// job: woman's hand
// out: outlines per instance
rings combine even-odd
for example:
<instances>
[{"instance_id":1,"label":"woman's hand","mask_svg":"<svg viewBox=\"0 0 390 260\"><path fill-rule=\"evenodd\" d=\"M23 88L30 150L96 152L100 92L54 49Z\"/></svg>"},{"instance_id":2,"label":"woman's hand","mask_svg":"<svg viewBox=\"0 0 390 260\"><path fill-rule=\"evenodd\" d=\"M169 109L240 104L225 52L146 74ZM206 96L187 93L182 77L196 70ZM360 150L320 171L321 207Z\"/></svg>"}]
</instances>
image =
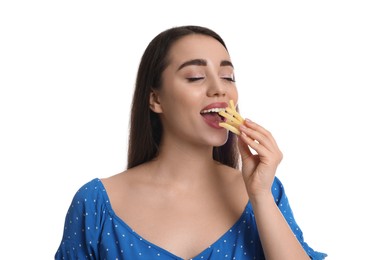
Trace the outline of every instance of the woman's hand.
<instances>
[{"instance_id":1,"label":"woman's hand","mask_svg":"<svg viewBox=\"0 0 390 260\"><path fill-rule=\"evenodd\" d=\"M239 149L242 159L242 172L248 195L250 199L258 198L263 194L269 194L273 183L277 168L282 159L283 155L279 149L276 142L270 132L259 125L247 119L240 127L241 134L238 139ZM251 148L257 153L253 154L250 149Z\"/></svg>"}]
</instances>

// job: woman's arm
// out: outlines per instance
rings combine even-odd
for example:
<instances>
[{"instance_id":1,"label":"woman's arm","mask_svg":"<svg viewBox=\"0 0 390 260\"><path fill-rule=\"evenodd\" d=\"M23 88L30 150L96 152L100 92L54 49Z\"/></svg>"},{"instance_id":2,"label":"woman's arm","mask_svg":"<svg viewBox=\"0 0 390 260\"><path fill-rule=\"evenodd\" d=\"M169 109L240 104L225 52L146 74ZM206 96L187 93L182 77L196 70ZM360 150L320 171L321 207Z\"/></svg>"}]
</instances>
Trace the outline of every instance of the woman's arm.
<instances>
[{"instance_id":1,"label":"woman's arm","mask_svg":"<svg viewBox=\"0 0 390 260\"><path fill-rule=\"evenodd\" d=\"M250 120L246 119L243 125L240 126L241 134L239 138L239 147L242 159L242 172L249 198L251 202L255 216L256 222L264 252L267 260L284 260L289 259L300 260L298 259L306 260L310 259L308 255L296 237L274 200L271 188L275 177L276 170L282 159L282 154L270 132ZM249 147L253 149L258 154L252 154Z\"/></svg>"}]
</instances>

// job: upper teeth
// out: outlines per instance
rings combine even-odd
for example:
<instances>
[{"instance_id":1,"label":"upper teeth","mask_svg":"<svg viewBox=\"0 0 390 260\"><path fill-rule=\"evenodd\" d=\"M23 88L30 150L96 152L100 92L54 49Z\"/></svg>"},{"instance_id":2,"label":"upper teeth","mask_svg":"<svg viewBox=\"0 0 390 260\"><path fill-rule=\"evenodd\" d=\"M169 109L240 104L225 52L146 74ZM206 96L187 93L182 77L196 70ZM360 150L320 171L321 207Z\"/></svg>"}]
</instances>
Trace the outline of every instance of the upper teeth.
<instances>
[{"instance_id":1,"label":"upper teeth","mask_svg":"<svg viewBox=\"0 0 390 260\"><path fill-rule=\"evenodd\" d=\"M205 113L218 112L223 111L226 109L222 108L212 108L210 109L201 111L201 113Z\"/></svg>"}]
</instances>

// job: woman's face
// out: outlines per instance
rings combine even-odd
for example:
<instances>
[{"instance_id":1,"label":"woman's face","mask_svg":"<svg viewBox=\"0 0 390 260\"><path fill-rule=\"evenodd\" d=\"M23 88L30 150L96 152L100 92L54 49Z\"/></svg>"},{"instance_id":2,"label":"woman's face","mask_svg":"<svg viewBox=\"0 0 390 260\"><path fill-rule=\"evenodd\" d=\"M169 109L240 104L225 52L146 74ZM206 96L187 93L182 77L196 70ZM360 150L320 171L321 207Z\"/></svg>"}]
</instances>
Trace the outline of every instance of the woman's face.
<instances>
[{"instance_id":1,"label":"woman's face","mask_svg":"<svg viewBox=\"0 0 390 260\"><path fill-rule=\"evenodd\" d=\"M215 146L223 145L227 139L227 130L218 126L218 124L221 120L217 113L210 112L210 109L226 108L230 99L236 104L238 96L234 76L234 70L228 52L218 41L211 37L198 34L183 37L173 44L167 57L168 65L162 75L162 86L157 93L161 118L164 130L164 135L168 135L172 134L175 138L183 138L188 141Z\"/></svg>"}]
</instances>

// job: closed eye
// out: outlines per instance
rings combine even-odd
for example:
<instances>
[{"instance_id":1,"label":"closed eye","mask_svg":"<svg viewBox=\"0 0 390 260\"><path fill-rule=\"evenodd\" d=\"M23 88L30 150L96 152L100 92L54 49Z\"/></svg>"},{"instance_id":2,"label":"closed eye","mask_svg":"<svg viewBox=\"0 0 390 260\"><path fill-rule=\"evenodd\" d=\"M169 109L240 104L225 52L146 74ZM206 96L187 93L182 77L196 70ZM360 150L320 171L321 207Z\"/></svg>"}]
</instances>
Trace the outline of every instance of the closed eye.
<instances>
[{"instance_id":1,"label":"closed eye","mask_svg":"<svg viewBox=\"0 0 390 260\"><path fill-rule=\"evenodd\" d=\"M204 77L189 77L191 78L187 78L187 79L189 82L193 82L204 79Z\"/></svg>"},{"instance_id":2,"label":"closed eye","mask_svg":"<svg viewBox=\"0 0 390 260\"><path fill-rule=\"evenodd\" d=\"M228 77L222 77L222 79L232 82L236 82L235 79L236 78Z\"/></svg>"}]
</instances>

